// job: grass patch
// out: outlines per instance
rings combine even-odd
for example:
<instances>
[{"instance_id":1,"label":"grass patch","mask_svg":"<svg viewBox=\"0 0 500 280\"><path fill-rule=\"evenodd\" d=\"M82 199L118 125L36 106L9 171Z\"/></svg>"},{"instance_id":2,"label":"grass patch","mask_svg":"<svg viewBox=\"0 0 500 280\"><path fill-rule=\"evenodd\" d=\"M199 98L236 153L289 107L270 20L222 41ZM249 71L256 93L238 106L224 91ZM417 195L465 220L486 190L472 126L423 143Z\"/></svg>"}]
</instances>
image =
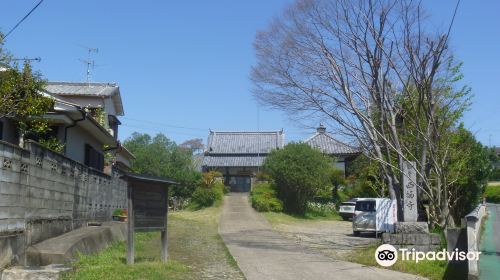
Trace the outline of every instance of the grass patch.
<instances>
[{"instance_id":1,"label":"grass patch","mask_svg":"<svg viewBox=\"0 0 500 280\"><path fill-rule=\"evenodd\" d=\"M197 211L180 211L169 214L169 260L166 265L160 261L160 232L144 233L135 233L136 264L130 266L126 265L126 242L117 242L110 247L95 255L87 256L81 255L79 260L72 264L74 270L63 277L63 279L190 279L244 279L243 275L218 234L218 221L220 214L220 207L212 207Z\"/></svg>"},{"instance_id":2,"label":"grass patch","mask_svg":"<svg viewBox=\"0 0 500 280\"><path fill-rule=\"evenodd\" d=\"M387 269L414 274L426 277L432 280L451 279L460 279L462 278L452 278L459 275L459 274L452 271L453 267L448 267L447 261L430 261L424 260L417 263L413 261L403 261L400 259L392 266L384 269ZM347 261L358 263L365 265L383 268L376 263L375 258L375 252L378 246L379 245L373 245L367 248L355 250L351 254L347 256Z\"/></svg>"},{"instance_id":3,"label":"grass patch","mask_svg":"<svg viewBox=\"0 0 500 280\"><path fill-rule=\"evenodd\" d=\"M190 269L186 265L174 260L170 260L166 265L159 261L158 246L155 251L150 244L155 243L154 240L159 238L159 233L139 233L135 235L136 249L136 264L131 266L126 265L126 242L117 242L107 249L95 255L80 255L79 260L73 264L74 271L66 275L62 279L184 279L186 275L190 275Z\"/></svg>"},{"instance_id":4,"label":"grass patch","mask_svg":"<svg viewBox=\"0 0 500 280\"><path fill-rule=\"evenodd\" d=\"M500 183L496 182L494 183L489 183L486 187L484 195L486 199L487 202L494 203L500 203Z\"/></svg>"}]
</instances>

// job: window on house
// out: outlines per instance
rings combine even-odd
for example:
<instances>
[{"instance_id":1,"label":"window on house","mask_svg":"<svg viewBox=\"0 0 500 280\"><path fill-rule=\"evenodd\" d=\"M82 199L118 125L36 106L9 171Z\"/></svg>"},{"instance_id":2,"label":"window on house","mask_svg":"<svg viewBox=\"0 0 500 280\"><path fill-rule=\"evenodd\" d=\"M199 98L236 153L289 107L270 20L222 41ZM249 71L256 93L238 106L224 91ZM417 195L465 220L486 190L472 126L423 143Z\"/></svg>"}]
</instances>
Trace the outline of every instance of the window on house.
<instances>
[{"instance_id":1,"label":"window on house","mask_svg":"<svg viewBox=\"0 0 500 280\"><path fill-rule=\"evenodd\" d=\"M115 139L118 139L118 127L121 123L117 118L116 116L112 115L108 115L108 120L109 128L113 131L113 135Z\"/></svg>"},{"instance_id":2,"label":"window on house","mask_svg":"<svg viewBox=\"0 0 500 280\"><path fill-rule=\"evenodd\" d=\"M3 140L3 123L4 122L0 121L0 140Z\"/></svg>"},{"instance_id":3,"label":"window on house","mask_svg":"<svg viewBox=\"0 0 500 280\"><path fill-rule=\"evenodd\" d=\"M57 138L59 131L59 126L51 126L48 128L50 128L47 134L48 138Z\"/></svg>"},{"instance_id":4,"label":"window on house","mask_svg":"<svg viewBox=\"0 0 500 280\"><path fill-rule=\"evenodd\" d=\"M85 146L85 165L86 165L97 170L102 171L104 167L104 158L103 154L96 150L91 146L87 144Z\"/></svg>"}]
</instances>

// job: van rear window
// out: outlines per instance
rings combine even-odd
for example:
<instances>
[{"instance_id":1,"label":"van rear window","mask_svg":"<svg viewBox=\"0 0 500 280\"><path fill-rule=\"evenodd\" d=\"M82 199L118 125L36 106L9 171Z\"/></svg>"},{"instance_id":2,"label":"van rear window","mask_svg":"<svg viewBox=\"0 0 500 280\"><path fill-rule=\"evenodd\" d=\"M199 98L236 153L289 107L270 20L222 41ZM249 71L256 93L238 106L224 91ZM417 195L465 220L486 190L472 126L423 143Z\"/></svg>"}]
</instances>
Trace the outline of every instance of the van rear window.
<instances>
[{"instance_id":1,"label":"van rear window","mask_svg":"<svg viewBox=\"0 0 500 280\"><path fill-rule=\"evenodd\" d=\"M355 209L356 211L371 212L375 212L375 201L357 201L356 204Z\"/></svg>"}]
</instances>

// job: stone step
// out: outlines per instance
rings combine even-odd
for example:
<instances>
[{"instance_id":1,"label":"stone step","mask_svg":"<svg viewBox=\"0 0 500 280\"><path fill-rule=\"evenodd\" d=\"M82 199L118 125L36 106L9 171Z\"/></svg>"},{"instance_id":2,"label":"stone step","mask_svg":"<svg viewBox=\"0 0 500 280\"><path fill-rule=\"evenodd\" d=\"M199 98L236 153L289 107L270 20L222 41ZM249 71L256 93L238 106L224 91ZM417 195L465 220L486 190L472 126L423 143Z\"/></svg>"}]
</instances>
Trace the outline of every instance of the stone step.
<instances>
[{"instance_id":1,"label":"stone step","mask_svg":"<svg viewBox=\"0 0 500 280\"><path fill-rule=\"evenodd\" d=\"M126 239L126 223L114 222L108 222L100 226L92 226L84 227L44 241L31 246L26 251L26 264L29 266L44 266L52 264L63 264L68 263L76 259L79 253L84 254L90 254L95 253L109 246L113 241L122 241Z\"/></svg>"},{"instance_id":2,"label":"stone step","mask_svg":"<svg viewBox=\"0 0 500 280\"><path fill-rule=\"evenodd\" d=\"M4 270L1 276L1 280L56 280L60 279L60 274L65 271L72 270L68 267L63 265L53 264L55 265L51 265L40 267L14 267Z\"/></svg>"}]
</instances>

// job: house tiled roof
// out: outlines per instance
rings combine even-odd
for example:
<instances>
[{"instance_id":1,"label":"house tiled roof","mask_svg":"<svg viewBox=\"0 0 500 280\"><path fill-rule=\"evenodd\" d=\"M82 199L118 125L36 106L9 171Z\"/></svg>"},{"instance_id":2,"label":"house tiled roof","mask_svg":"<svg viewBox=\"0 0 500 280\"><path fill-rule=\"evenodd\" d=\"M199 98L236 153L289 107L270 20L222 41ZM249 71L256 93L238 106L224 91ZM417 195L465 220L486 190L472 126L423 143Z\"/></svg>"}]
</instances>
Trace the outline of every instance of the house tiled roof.
<instances>
[{"instance_id":1,"label":"house tiled roof","mask_svg":"<svg viewBox=\"0 0 500 280\"><path fill-rule=\"evenodd\" d=\"M213 167L242 167L261 166L267 154L273 150L284 146L284 135L283 131L260 132L228 132L210 131L207 148L203 161L202 166Z\"/></svg>"},{"instance_id":2,"label":"house tiled roof","mask_svg":"<svg viewBox=\"0 0 500 280\"><path fill-rule=\"evenodd\" d=\"M119 89L117 85L113 83L99 83L73 82L48 82L45 88L47 92L63 96L65 95L82 96L111 96L117 93Z\"/></svg>"},{"instance_id":3,"label":"house tiled roof","mask_svg":"<svg viewBox=\"0 0 500 280\"><path fill-rule=\"evenodd\" d=\"M361 152L356 148L352 147L333 138L330 134L326 133L326 129L322 126L320 126L317 132L311 137L304 142L312 147L320 149L323 153L331 155L351 155L358 154Z\"/></svg>"},{"instance_id":4,"label":"house tiled roof","mask_svg":"<svg viewBox=\"0 0 500 280\"><path fill-rule=\"evenodd\" d=\"M64 97L65 96L70 97L74 96L97 97L108 97L112 98L114 104L116 109L117 115L123 115L123 106L121 98L120 91L119 87L115 83L77 82L70 82L52 81L48 81L45 87L45 91L50 94Z\"/></svg>"},{"instance_id":5,"label":"house tiled roof","mask_svg":"<svg viewBox=\"0 0 500 280\"><path fill-rule=\"evenodd\" d=\"M263 154L268 153L274 149L283 147L284 143L284 135L282 131L264 132L222 132L210 131L207 148L208 154Z\"/></svg>"}]
</instances>

